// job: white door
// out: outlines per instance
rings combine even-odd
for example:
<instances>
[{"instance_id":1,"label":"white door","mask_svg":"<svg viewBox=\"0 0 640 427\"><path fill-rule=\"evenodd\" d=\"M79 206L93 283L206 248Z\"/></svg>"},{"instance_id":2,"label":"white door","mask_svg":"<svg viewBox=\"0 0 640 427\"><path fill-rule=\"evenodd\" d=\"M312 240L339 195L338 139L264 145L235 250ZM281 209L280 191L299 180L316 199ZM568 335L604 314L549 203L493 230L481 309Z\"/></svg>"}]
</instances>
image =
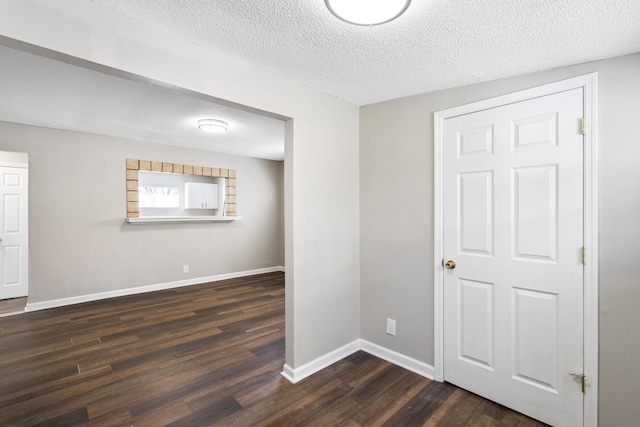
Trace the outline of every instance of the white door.
<instances>
[{"instance_id":1,"label":"white door","mask_svg":"<svg viewBox=\"0 0 640 427\"><path fill-rule=\"evenodd\" d=\"M583 373L583 137L579 128L583 112L583 92L581 88L446 119L444 123L443 174L444 257L457 265L444 271L444 380L547 423L557 426L583 425L583 396L580 382L569 373Z\"/></svg>"},{"instance_id":2,"label":"white door","mask_svg":"<svg viewBox=\"0 0 640 427\"><path fill-rule=\"evenodd\" d=\"M0 186L1 190L0 227L0 299L5 299L28 296L28 214L27 209L28 203L28 169L16 167L0 167Z\"/></svg>"}]
</instances>

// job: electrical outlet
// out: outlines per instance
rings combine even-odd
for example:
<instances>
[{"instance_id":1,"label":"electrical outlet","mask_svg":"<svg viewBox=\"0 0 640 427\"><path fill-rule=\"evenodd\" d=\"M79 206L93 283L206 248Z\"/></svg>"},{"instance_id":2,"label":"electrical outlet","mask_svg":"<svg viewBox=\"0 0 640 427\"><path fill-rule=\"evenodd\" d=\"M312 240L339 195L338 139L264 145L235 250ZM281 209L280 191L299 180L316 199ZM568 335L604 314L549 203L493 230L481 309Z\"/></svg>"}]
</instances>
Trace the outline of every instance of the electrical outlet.
<instances>
[{"instance_id":1,"label":"electrical outlet","mask_svg":"<svg viewBox=\"0 0 640 427\"><path fill-rule=\"evenodd\" d=\"M395 336L396 334L396 321L392 319L388 318L386 320L386 333L390 335Z\"/></svg>"},{"instance_id":2,"label":"electrical outlet","mask_svg":"<svg viewBox=\"0 0 640 427\"><path fill-rule=\"evenodd\" d=\"M189 271L189 265L185 264L184 266L183 264L183 273L188 273Z\"/></svg>"}]
</instances>

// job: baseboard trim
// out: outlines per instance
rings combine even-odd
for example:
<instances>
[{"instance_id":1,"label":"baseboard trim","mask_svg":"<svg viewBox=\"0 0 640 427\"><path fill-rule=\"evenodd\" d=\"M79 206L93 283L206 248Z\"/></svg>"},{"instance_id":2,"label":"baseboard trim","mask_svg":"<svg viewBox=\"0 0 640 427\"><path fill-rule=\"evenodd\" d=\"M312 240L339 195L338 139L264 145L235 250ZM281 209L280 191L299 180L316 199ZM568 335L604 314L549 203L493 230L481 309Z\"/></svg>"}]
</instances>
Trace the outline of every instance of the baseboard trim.
<instances>
[{"instance_id":1,"label":"baseboard trim","mask_svg":"<svg viewBox=\"0 0 640 427\"><path fill-rule=\"evenodd\" d=\"M23 310L22 310L0 314L0 318L4 317L8 317L17 315L22 314L26 312L26 308Z\"/></svg>"},{"instance_id":2,"label":"baseboard trim","mask_svg":"<svg viewBox=\"0 0 640 427\"><path fill-rule=\"evenodd\" d=\"M348 356L360 350L360 340L356 340L313 360L295 369L285 363L284 367L281 375L294 384L314 374Z\"/></svg>"},{"instance_id":3,"label":"baseboard trim","mask_svg":"<svg viewBox=\"0 0 640 427\"><path fill-rule=\"evenodd\" d=\"M99 300L117 297L175 288L225 280L230 279L274 272L284 272L285 268L281 266L270 267L257 269L217 275L156 284L124 289L59 299L32 303L28 301L24 310L29 312Z\"/></svg>"},{"instance_id":4,"label":"baseboard trim","mask_svg":"<svg viewBox=\"0 0 640 427\"><path fill-rule=\"evenodd\" d=\"M432 380L434 379L434 367L418 360L370 342L362 339L358 339L348 344L322 356L298 368L293 368L287 364L284 365L281 375L294 384L320 371L357 351L361 350L422 376Z\"/></svg>"},{"instance_id":5,"label":"baseboard trim","mask_svg":"<svg viewBox=\"0 0 640 427\"><path fill-rule=\"evenodd\" d=\"M361 340L361 350L415 373L432 380L434 379L434 367L418 360L378 345L365 340Z\"/></svg>"}]
</instances>

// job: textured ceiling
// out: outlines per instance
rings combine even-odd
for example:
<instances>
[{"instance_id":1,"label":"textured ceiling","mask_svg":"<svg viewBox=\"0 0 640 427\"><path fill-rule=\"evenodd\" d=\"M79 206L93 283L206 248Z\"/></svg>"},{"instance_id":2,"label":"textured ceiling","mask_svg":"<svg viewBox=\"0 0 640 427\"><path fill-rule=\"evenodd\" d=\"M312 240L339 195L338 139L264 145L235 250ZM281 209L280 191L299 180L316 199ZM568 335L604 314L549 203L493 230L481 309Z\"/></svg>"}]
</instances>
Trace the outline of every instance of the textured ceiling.
<instances>
[{"instance_id":1,"label":"textured ceiling","mask_svg":"<svg viewBox=\"0 0 640 427\"><path fill-rule=\"evenodd\" d=\"M259 68L360 105L426 92L611 57L640 52L640 0L414 0L405 14L395 21L376 27L353 26L335 18L319 0L87 0L201 46L241 60ZM153 82L124 78L68 64L64 57L54 60L0 46L0 120L134 139L281 161L284 156L284 126L282 121L217 104L216 100L157 85ZM197 119L207 117L229 121L229 132L221 135L206 134L196 129Z\"/></svg>"},{"instance_id":2,"label":"textured ceiling","mask_svg":"<svg viewBox=\"0 0 640 427\"><path fill-rule=\"evenodd\" d=\"M284 122L279 120L224 106L201 97L190 96L168 88L160 87L149 82L133 81L5 47L0 47L0 120L146 141L231 154L274 160L284 160ZM197 128L197 121L203 118L214 118L228 122L228 132L221 134L204 133Z\"/></svg>"},{"instance_id":3,"label":"textured ceiling","mask_svg":"<svg viewBox=\"0 0 640 427\"><path fill-rule=\"evenodd\" d=\"M372 27L353 26L337 19L327 10L322 0L91 0L100 5L199 45L237 58L257 67L360 105L421 93L616 56L640 52L640 0L414 0L404 15L388 24Z\"/></svg>"}]
</instances>

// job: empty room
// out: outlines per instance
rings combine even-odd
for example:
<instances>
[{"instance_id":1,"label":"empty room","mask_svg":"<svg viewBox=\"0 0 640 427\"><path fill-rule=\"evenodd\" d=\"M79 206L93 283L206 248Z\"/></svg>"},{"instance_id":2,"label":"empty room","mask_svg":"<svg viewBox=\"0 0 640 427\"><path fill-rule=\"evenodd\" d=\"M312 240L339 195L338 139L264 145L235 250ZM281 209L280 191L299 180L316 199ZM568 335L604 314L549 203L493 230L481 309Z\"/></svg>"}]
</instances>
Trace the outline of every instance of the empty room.
<instances>
[{"instance_id":1,"label":"empty room","mask_svg":"<svg viewBox=\"0 0 640 427\"><path fill-rule=\"evenodd\" d=\"M336 0L291 1L0 0L0 226L0 425L108 425L537 426L636 426L640 415L636 401L640 376L632 366L639 349L640 264L630 255L640 239L638 190L640 147L632 129L640 114L640 3L629 0L598 1Z\"/></svg>"}]
</instances>

